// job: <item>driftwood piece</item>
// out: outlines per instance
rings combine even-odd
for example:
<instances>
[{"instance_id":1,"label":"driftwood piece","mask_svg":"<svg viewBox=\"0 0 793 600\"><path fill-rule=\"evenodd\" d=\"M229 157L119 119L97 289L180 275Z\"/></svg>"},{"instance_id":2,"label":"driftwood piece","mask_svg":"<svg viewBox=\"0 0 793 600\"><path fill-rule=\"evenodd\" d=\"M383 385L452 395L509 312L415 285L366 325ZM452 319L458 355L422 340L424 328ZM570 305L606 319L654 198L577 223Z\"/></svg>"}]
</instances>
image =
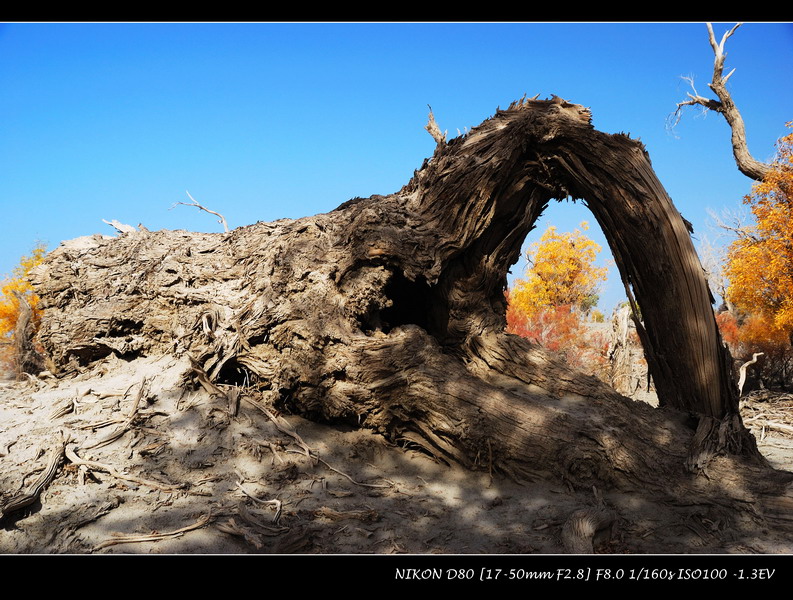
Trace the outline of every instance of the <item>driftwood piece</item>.
<instances>
[{"instance_id":1,"label":"driftwood piece","mask_svg":"<svg viewBox=\"0 0 793 600\"><path fill-rule=\"evenodd\" d=\"M442 143L402 189L391 195L352 199L329 213L301 219L259 223L221 234L151 231L63 246L51 253L33 276L45 310L39 340L63 372L76 371L114 352L130 361L139 356L186 353L193 359L199 383L213 390L244 387L242 398L321 420L371 428L394 442L419 448L441 459L526 480L551 479L577 489L619 490L677 502L725 497L725 504L768 493L786 494L787 475L770 473L740 417L731 359L720 338L703 272L684 222L655 175L642 145L626 136L594 131L587 108L555 98L517 102L462 136ZM603 229L635 306L634 317L663 411L630 401L595 379L573 371L553 355L521 338L504 333L506 275L520 256L522 242L551 199L583 198ZM690 474L707 470L721 483L710 486Z\"/></svg>"}]
</instances>

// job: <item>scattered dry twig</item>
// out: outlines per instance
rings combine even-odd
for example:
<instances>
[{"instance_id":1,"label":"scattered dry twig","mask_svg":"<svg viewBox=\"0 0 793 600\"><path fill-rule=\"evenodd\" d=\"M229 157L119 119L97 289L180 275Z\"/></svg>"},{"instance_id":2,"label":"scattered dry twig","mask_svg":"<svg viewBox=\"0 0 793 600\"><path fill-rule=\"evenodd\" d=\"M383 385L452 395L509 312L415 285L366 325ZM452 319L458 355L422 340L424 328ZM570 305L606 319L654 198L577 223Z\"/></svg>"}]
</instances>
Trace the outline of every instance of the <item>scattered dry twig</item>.
<instances>
[{"instance_id":1,"label":"scattered dry twig","mask_svg":"<svg viewBox=\"0 0 793 600\"><path fill-rule=\"evenodd\" d=\"M129 414L123 422L121 426L106 436L91 445L85 447L86 449L99 448L107 445L118 439L129 429L132 422L135 419L140 401L144 395L148 380L145 378L141 381L139 390Z\"/></svg>"},{"instance_id":2,"label":"scattered dry twig","mask_svg":"<svg viewBox=\"0 0 793 600\"><path fill-rule=\"evenodd\" d=\"M67 447L65 451L67 457L71 462L77 466L85 466L91 469L105 472L116 478L161 490L167 492L176 492L184 486L182 485L170 485L148 480L130 475L126 475L120 472L108 465L94 461L81 459L76 453L76 447Z\"/></svg>"},{"instance_id":3,"label":"scattered dry twig","mask_svg":"<svg viewBox=\"0 0 793 600\"><path fill-rule=\"evenodd\" d=\"M291 426L287 422L280 423L277 417L265 406L260 402L251 397L246 395L243 398L266 415L273 423L278 430L294 439L303 450L302 454L305 454L310 460L318 460L312 453L310 449L307 445Z\"/></svg>"},{"instance_id":4,"label":"scattered dry twig","mask_svg":"<svg viewBox=\"0 0 793 600\"><path fill-rule=\"evenodd\" d=\"M127 543L135 543L157 541L163 539L174 537L181 537L184 533L204 527L212 520L212 514L210 512L195 523L177 530L162 533L156 532L140 535L113 534L114 537L101 543L94 547L94 551L110 546Z\"/></svg>"},{"instance_id":5,"label":"scattered dry twig","mask_svg":"<svg viewBox=\"0 0 793 600\"><path fill-rule=\"evenodd\" d=\"M70 413L75 411L76 404L76 399L72 398L69 398L62 402L53 409L49 415L49 419L52 421L57 419Z\"/></svg>"},{"instance_id":6,"label":"scattered dry twig","mask_svg":"<svg viewBox=\"0 0 793 600\"><path fill-rule=\"evenodd\" d=\"M255 515L248 510L244 503L240 502L237 507L238 514L243 521L249 525L253 526L257 531L266 535L279 535L290 530L288 527L272 527L259 522ZM278 512L277 516L280 517L280 500L279 503Z\"/></svg>"},{"instance_id":7,"label":"scattered dry twig","mask_svg":"<svg viewBox=\"0 0 793 600\"><path fill-rule=\"evenodd\" d=\"M2 457L8 455L10 451L11 446L15 444L16 444L17 440L12 440L10 441L4 445L0 446L0 457Z\"/></svg>"},{"instance_id":8,"label":"scattered dry twig","mask_svg":"<svg viewBox=\"0 0 793 600\"><path fill-rule=\"evenodd\" d=\"M322 463L328 468L338 474L348 479L352 483L359 486L375 488L389 488L393 486L389 484L369 484L355 481L351 476L333 467L325 461L318 457L312 456L312 459ZM287 450L286 452L290 452L300 454L299 452Z\"/></svg>"},{"instance_id":9,"label":"scattered dry twig","mask_svg":"<svg viewBox=\"0 0 793 600\"><path fill-rule=\"evenodd\" d=\"M268 448L272 452L273 456L279 460L282 465L286 461L277 453L283 449L276 446L276 445L270 442L264 440L256 439L250 439L253 443L264 448Z\"/></svg>"},{"instance_id":10,"label":"scattered dry twig","mask_svg":"<svg viewBox=\"0 0 793 600\"><path fill-rule=\"evenodd\" d=\"M238 523L234 519L230 519L223 523L217 523L216 528L221 532L240 537L246 540L245 541L259 549L263 548L263 543L261 537L262 534L254 531L249 527L244 527Z\"/></svg>"},{"instance_id":11,"label":"scattered dry twig","mask_svg":"<svg viewBox=\"0 0 793 600\"><path fill-rule=\"evenodd\" d=\"M793 395L765 390L755 390L742 398L742 411L744 423L748 426L760 429L761 433L761 438L765 436L765 429L772 429L783 433L789 436L793 434L793 428L790 424L790 415L793 408Z\"/></svg>"},{"instance_id":12,"label":"scattered dry twig","mask_svg":"<svg viewBox=\"0 0 793 600\"><path fill-rule=\"evenodd\" d=\"M354 519L367 522L374 522L380 520L380 515L375 511L371 509L367 510L337 511L327 507L322 507L314 511L315 516L322 517L335 521L337 520Z\"/></svg>"},{"instance_id":13,"label":"scattered dry twig","mask_svg":"<svg viewBox=\"0 0 793 600\"><path fill-rule=\"evenodd\" d=\"M236 485L241 490L244 495L258 503L266 505L274 505L276 508L276 512L273 518L273 523L277 523L280 518L282 509L282 503L279 499L267 500L262 500L256 497L250 493L243 487L242 482L238 481Z\"/></svg>"},{"instance_id":14,"label":"scattered dry twig","mask_svg":"<svg viewBox=\"0 0 793 600\"><path fill-rule=\"evenodd\" d=\"M777 421L769 420L762 418L757 417L753 418L744 419L744 424L751 424L753 423L758 424L771 429L774 429L793 435L793 426L788 425Z\"/></svg>"}]
</instances>

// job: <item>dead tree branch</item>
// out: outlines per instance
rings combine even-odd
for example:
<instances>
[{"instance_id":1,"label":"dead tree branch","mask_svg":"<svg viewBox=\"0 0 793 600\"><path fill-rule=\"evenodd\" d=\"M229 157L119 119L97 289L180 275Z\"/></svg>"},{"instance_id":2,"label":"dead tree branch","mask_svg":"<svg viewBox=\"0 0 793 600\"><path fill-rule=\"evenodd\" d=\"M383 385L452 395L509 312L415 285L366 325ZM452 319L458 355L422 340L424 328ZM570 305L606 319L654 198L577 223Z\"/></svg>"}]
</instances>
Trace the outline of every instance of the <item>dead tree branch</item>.
<instances>
[{"instance_id":1,"label":"dead tree branch","mask_svg":"<svg viewBox=\"0 0 793 600\"><path fill-rule=\"evenodd\" d=\"M752 359L746 362L741 366L739 371L740 375L739 381L738 383L739 395L741 395L745 382L747 374L747 368L757 362L758 357L764 355L763 351L758 353L754 353Z\"/></svg>"},{"instance_id":2,"label":"dead tree branch","mask_svg":"<svg viewBox=\"0 0 793 600\"><path fill-rule=\"evenodd\" d=\"M222 224L226 233L230 232L229 231L228 225L224 216L217 212L211 210L199 204L189 193L187 190L186 193L190 199L191 199L192 203L177 202L171 207L178 205L193 206L199 209L214 215L218 217L218 222Z\"/></svg>"},{"instance_id":3,"label":"dead tree branch","mask_svg":"<svg viewBox=\"0 0 793 600\"><path fill-rule=\"evenodd\" d=\"M725 76L723 75L724 63L727 55L724 51L725 43L743 23L738 23L725 33L720 42L717 43L711 23L707 23L710 44L715 55L713 75L712 80L708 85L717 96L718 100L710 99L699 95L693 85L693 78L683 77L691 86L693 93L686 93L689 99L678 103L673 116L673 126L679 122L684 107L698 105L715 112L722 114L731 128L733 153L738 167L741 173L754 180L761 181L770 170L771 166L756 160L751 155L748 149L744 121L726 86L727 82L734 72L734 68Z\"/></svg>"},{"instance_id":4,"label":"dead tree branch","mask_svg":"<svg viewBox=\"0 0 793 600\"><path fill-rule=\"evenodd\" d=\"M134 226L129 225L122 223L117 220L113 219L109 221L104 219L102 219L103 222L111 226L116 229L119 233L134 233L138 231Z\"/></svg>"},{"instance_id":5,"label":"dead tree branch","mask_svg":"<svg viewBox=\"0 0 793 600\"><path fill-rule=\"evenodd\" d=\"M438 145L443 145L446 141L446 136L447 132L441 132L441 131L435 119L434 114L430 105L428 105L429 111L428 124L424 127L431 135Z\"/></svg>"}]
</instances>

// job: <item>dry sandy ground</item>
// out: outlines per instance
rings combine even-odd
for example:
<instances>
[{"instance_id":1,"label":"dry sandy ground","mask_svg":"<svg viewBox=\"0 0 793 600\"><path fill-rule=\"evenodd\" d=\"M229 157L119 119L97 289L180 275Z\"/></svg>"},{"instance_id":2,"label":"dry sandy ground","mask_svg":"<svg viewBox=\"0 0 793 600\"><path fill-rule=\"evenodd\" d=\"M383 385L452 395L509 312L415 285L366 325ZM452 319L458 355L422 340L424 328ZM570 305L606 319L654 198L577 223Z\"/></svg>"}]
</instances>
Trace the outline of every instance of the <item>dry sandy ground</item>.
<instances>
[{"instance_id":1,"label":"dry sandy ground","mask_svg":"<svg viewBox=\"0 0 793 600\"><path fill-rule=\"evenodd\" d=\"M56 383L52 379L0 385L0 505L31 487L46 465L49 452L64 435L84 466L67 459L38 501L0 521L0 554L89 554L93 553L216 554L317 554L556 554L564 551L560 538L561 525L573 511L595 503L594 494L584 495L551 485L522 485L485 473L474 473L438 463L415 450L388 445L381 437L365 431L320 425L290 415L273 415L242 399L236 411L201 389L188 391L181 383L190 366L185 360L166 359L126 362L112 358L84 376ZM706 519L683 526L661 510L641 521L619 522L611 538L595 547L598 553L792 553L793 540L780 539L770 531L758 531L755 539L732 540L721 531L708 531ZM763 448L779 468L793 466L793 440L780 434L764 437ZM606 497L619 512L622 498Z\"/></svg>"}]
</instances>

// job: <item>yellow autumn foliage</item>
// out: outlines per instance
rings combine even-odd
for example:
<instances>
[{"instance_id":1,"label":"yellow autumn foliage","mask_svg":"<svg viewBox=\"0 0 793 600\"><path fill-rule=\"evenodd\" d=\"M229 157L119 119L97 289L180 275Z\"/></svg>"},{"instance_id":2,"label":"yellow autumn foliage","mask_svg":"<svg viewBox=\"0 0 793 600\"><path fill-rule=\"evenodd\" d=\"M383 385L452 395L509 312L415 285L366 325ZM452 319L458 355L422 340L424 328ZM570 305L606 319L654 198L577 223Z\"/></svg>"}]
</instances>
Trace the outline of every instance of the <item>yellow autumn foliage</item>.
<instances>
[{"instance_id":1,"label":"yellow autumn foliage","mask_svg":"<svg viewBox=\"0 0 793 600\"><path fill-rule=\"evenodd\" d=\"M762 320L769 337L784 340L793 337L793 132L779 140L774 167L764 180L754 186L751 193L744 198L744 203L750 207L754 220L729 247L725 272L730 282L727 295L731 302L743 312Z\"/></svg>"},{"instance_id":2,"label":"yellow autumn foliage","mask_svg":"<svg viewBox=\"0 0 793 600\"><path fill-rule=\"evenodd\" d=\"M32 310L34 326L38 323L41 317L41 310L38 296L34 293L28 278L29 273L33 268L41 263L46 252L46 244L38 243L29 256L23 256L14 271L12 276L6 279L0 288L0 344L0 362L6 369L14 367L14 359L12 348L13 337L20 313L20 302L16 294L21 295L27 302Z\"/></svg>"},{"instance_id":3,"label":"yellow autumn foliage","mask_svg":"<svg viewBox=\"0 0 793 600\"><path fill-rule=\"evenodd\" d=\"M530 317L542 310L551 307L567 306L585 313L596 304L599 286L607 277L608 267L595 267L595 261L602 247L582 233L588 229L587 222L582 222L579 228L572 232L558 233L556 227L550 225L539 241L534 243L528 251L528 266L525 279L518 279L510 293L510 303L513 308Z\"/></svg>"}]
</instances>

